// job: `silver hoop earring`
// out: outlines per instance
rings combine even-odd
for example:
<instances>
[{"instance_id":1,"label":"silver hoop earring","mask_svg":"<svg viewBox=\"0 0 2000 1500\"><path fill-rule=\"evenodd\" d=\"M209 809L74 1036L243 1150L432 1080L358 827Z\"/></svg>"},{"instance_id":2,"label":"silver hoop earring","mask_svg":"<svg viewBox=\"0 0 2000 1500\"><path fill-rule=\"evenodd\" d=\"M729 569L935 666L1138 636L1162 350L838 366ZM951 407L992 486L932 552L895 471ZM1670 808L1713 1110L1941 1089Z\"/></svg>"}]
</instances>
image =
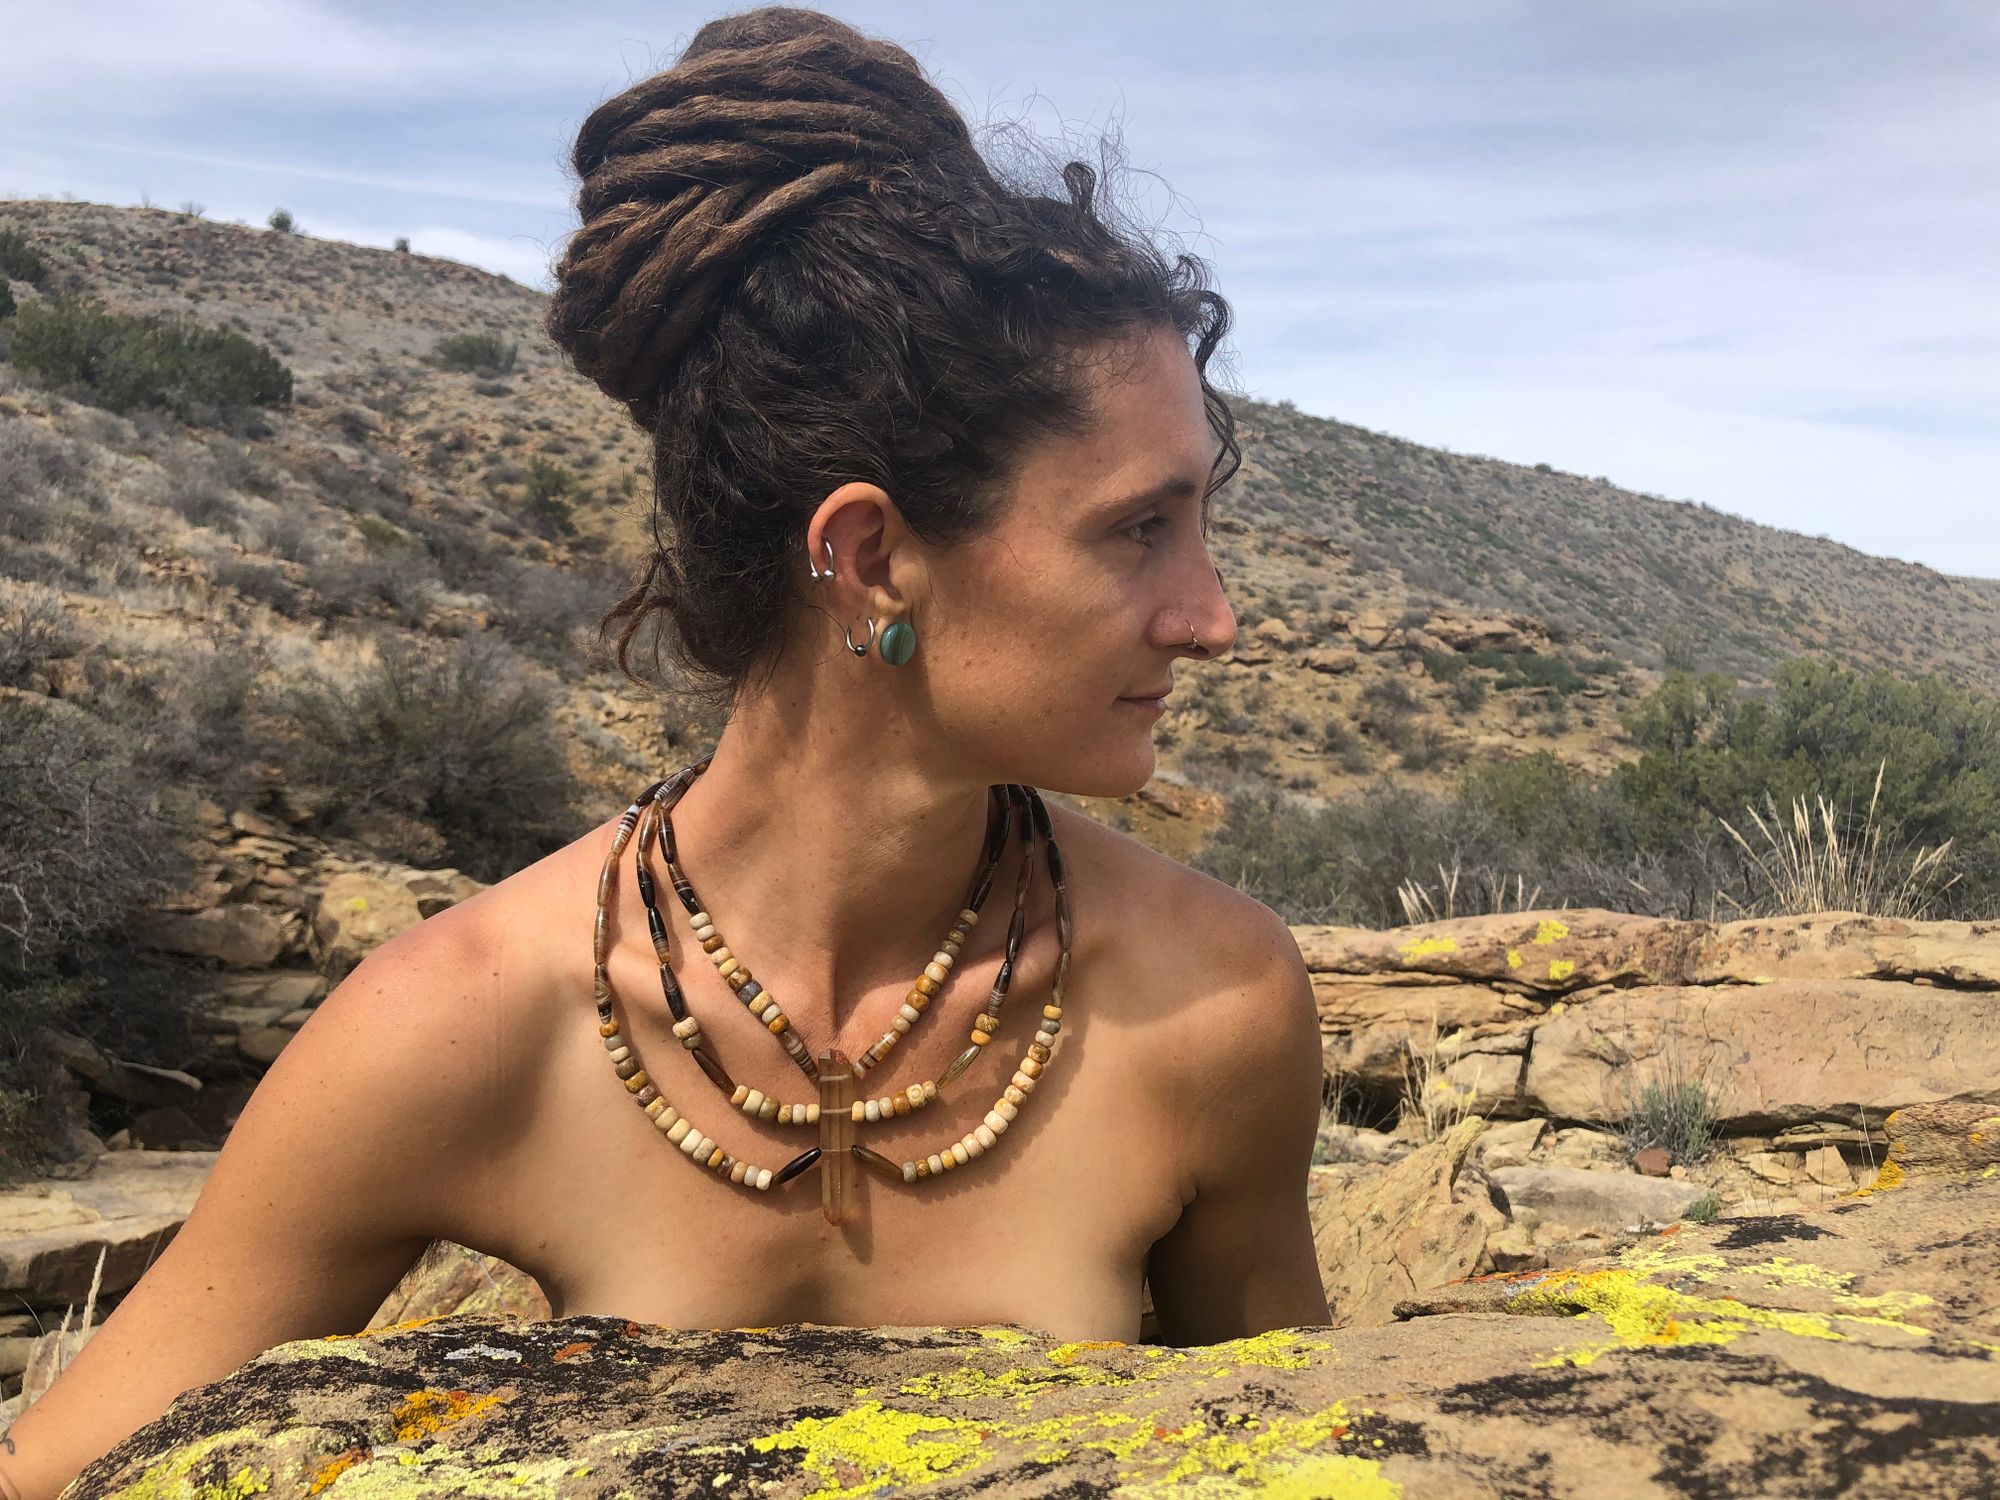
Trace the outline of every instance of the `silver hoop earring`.
<instances>
[{"instance_id":1,"label":"silver hoop earring","mask_svg":"<svg viewBox=\"0 0 2000 1500\"><path fill-rule=\"evenodd\" d=\"M874 641L876 632L876 620L871 616L868 621L869 633L867 642L858 644L853 641L851 635L851 629L844 627L847 647L857 656L865 657Z\"/></svg>"},{"instance_id":2,"label":"silver hoop earring","mask_svg":"<svg viewBox=\"0 0 2000 1500\"><path fill-rule=\"evenodd\" d=\"M830 542L822 536L822 544L828 560L828 567L823 572L816 567L808 552L808 565L812 580L816 583L822 583L834 579L833 558Z\"/></svg>"}]
</instances>

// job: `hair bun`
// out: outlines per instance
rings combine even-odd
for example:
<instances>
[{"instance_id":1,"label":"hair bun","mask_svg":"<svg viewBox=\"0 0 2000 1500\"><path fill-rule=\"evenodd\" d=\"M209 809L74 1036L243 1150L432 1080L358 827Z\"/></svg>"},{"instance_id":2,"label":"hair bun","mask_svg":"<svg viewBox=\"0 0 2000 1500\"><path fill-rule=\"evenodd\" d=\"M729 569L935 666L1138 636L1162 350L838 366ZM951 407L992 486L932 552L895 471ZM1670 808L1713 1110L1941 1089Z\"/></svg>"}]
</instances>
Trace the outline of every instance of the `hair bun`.
<instances>
[{"instance_id":1,"label":"hair bun","mask_svg":"<svg viewBox=\"0 0 2000 1500\"><path fill-rule=\"evenodd\" d=\"M596 107L580 129L572 155L580 225L562 252L546 326L552 339L603 391L635 409L662 389L681 353L762 235L854 183L873 182L894 168L984 172L961 115L925 77L911 54L816 11L771 5L711 21L699 29L674 64Z\"/></svg>"}]
</instances>

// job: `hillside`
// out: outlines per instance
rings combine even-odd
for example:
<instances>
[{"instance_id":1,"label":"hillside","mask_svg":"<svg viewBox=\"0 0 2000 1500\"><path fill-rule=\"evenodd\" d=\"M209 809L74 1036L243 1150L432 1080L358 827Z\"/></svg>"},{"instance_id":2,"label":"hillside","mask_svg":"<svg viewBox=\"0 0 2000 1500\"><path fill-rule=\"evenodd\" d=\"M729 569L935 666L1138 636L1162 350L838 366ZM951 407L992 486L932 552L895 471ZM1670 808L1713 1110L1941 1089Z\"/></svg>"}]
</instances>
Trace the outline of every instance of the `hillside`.
<instances>
[{"instance_id":1,"label":"hillside","mask_svg":"<svg viewBox=\"0 0 2000 1500\"><path fill-rule=\"evenodd\" d=\"M52 589L76 638L65 644L80 682L118 658L138 672L197 643L259 682L340 668L363 636L502 637L546 691L595 817L704 731L643 698L586 651L587 628L615 596L643 537L646 443L620 410L562 365L537 334L541 293L455 262L137 209L65 202L0 203L0 226L28 237L51 267L39 291L16 281L19 300L75 289L134 312L177 310L268 344L294 372L294 404L217 432L143 412L122 418L50 393L0 363L0 476L11 510L0 538L0 603ZM1179 675L1182 686L1160 727L1161 775L1126 806L1088 808L1183 858L1197 846L1229 788L1260 776L1306 796L1332 797L1386 771L1418 785L1444 786L1466 761L1542 748L1596 771L1630 755L1615 709L1658 679L1664 642L1684 661L1758 681L1784 655L1821 651L1848 665L2000 684L2000 582L1960 579L1590 479L1433 450L1265 403L1238 402L1247 463L1219 503L1214 547L1242 627L1231 659ZM490 331L519 347L504 374L453 373L425 362L440 337ZM383 847L391 857L424 858L421 847Z\"/></svg>"}]
</instances>

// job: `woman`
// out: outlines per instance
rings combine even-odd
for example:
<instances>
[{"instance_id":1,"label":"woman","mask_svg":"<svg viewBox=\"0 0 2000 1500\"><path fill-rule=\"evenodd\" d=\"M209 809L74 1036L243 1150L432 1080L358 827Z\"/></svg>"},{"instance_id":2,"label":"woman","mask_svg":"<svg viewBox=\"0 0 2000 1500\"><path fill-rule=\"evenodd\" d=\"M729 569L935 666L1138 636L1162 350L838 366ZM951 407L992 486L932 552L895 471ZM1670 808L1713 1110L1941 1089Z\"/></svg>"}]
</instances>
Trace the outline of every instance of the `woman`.
<instances>
[{"instance_id":1,"label":"woman","mask_svg":"<svg viewBox=\"0 0 2000 1500\"><path fill-rule=\"evenodd\" d=\"M557 1313L610 1313L678 1326L1020 1324L1066 1338L1136 1339L1147 1274L1166 1340L1189 1345L1327 1319L1304 1204L1321 1066L1309 983L1290 931L1263 905L1016 786L1121 797L1149 781L1152 731L1177 660L1227 651L1235 625L1205 545L1207 499L1237 460L1229 411L1203 374L1229 316L1192 258L1171 260L1101 216L1093 172L1072 162L1059 197L1011 190L980 161L961 118L904 51L811 12L772 7L705 25L676 64L597 108L575 145L582 223L562 259L548 323L556 342L652 435L657 548L640 584L612 613L621 665L658 626L730 712L711 759L688 767L637 817L609 818L590 835L376 950L323 1004L261 1082L180 1234L0 1451L0 1474L38 1500L186 1390L285 1340L359 1328L433 1237L496 1253L538 1278ZM828 1049L860 1062L892 1039L853 1097L888 1101L848 1129L879 1176L810 1103L842 1097ZM582 949L604 897L603 984Z\"/></svg>"}]
</instances>

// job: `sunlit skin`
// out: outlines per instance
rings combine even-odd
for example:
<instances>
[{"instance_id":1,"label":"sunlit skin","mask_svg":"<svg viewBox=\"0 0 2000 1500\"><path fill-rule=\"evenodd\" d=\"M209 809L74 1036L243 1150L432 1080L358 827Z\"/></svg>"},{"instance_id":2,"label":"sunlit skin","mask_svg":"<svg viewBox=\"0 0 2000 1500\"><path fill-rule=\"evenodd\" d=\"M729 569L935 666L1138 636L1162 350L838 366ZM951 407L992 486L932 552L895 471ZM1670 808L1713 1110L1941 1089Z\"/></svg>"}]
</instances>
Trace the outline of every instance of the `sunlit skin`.
<instances>
[{"instance_id":1,"label":"sunlit skin","mask_svg":"<svg viewBox=\"0 0 2000 1500\"><path fill-rule=\"evenodd\" d=\"M1093 798L1131 795L1154 773L1156 712L1118 700L1167 687L1180 659L1226 653L1237 626L1204 538L1203 509L1217 449L1191 353L1173 330L1138 334L1099 373L1093 431L1040 442L1022 464L1012 502L991 533L950 549L927 547L904 523L893 496L871 483L847 483L828 493L811 518L806 541L822 569L830 546L833 580L814 585L801 550L797 587L817 605L771 678L734 707L708 769L675 812L679 842L707 900L718 910L785 913L785 943L806 1034L834 1035L848 1014L838 1001L906 978L935 933L948 927L982 843L989 784L1012 781ZM852 654L843 631L865 644L872 615L879 629L905 618L917 633L916 654L900 667ZM770 932L743 934L747 952L778 937Z\"/></svg>"},{"instance_id":2,"label":"sunlit skin","mask_svg":"<svg viewBox=\"0 0 2000 1500\"><path fill-rule=\"evenodd\" d=\"M615 1080L596 1029L586 935L616 819L383 945L320 1006L257 1089L185 1226L0 1451L0 1475L37 1500L185 1391L287 1338L361 1327L425 1243L439 1237L498 1256L538 1279L558 1316L601 1312L674 1326L1017 1324L1067 1338L1134 1340L1147 1276L1168 1337L1201 1343L1326 1319L1302 1185L1317 1119L1319 1058L1310 987L1295 944L1251 899L1065 807L1051 806L1075 904L1076 949L1058 1055L1001 1146L958 1181L907 1189L866 1179L858 1215L828 1226L813 1180L771 1195L749 1192L683 1161ZM1185 658L1227 653L1236 627L1201 526L1216 449L1187 347L1168 330L1136 338L1099 390L1092 429L1033 447L990 534L949 549L921 543L882 488L842 483L813 508L807 544L836 577L816 586L799 549L797 630L771 678L753 680L673 819L683 868L804 1038L857 1055L879 1037L966 897L983 852L989 784L1012 781L1093 798L1131 794L1153 775L1155 711L1119 699L1158 692ZM635 882L615 889L609 971L627 1036L679 1105L751 1160L779 1165L808 1138L733 1116L674 1043ZM882 1065L889 1088L939 1075L962 1046L1001 965L1021 849L1014 842L936 1006ZM679 976L704 1032L745 1081L802 1100L808 1087L694 942L679 902L665 900ZM893 1160L938 1149L977 1122L1022 1048L1023 1021L945 1099L868 1136ZM1009 1005L1030 1012L1050 991L1060 955L1052 889L1036 871ZM912 621L918 646L902 667L849 652L874 619Z\"/></svg>"}]
</instances>

